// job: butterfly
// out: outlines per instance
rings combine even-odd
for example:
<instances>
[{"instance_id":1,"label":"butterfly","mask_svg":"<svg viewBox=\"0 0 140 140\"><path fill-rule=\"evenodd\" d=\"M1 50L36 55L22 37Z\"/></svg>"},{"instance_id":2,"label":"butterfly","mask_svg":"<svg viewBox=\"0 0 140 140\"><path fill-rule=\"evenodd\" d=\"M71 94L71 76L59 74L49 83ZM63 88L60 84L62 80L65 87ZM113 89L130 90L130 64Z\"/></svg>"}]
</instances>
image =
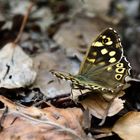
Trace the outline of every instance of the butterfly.
<instances>
[{"instance_id":1,"label":"butterfly","mask_svg":"<svg viewBox=\"0 0 140 140\"><path fill-rule=\"evenodd\" d=\"M123 88L128 85L128 84L125 79L130 75L131 66L124 55L123 50L119 36L115 30L111 28L109 28L105 30L95 39L87 50L86 54L82 63L81 64L80 69L77 75L73 75L71 74L54 71L51 71L56 77L70 81L71 81L72 93L77 93L77 96L79 96L77 91L80 91L81 96L90 92L91 93L97 92L101 94L102 95L107 95L104 97L108 97L108 95L113 95L112 97L116 94L118 93L119 89Z\"/></svg>"}]
</instances>

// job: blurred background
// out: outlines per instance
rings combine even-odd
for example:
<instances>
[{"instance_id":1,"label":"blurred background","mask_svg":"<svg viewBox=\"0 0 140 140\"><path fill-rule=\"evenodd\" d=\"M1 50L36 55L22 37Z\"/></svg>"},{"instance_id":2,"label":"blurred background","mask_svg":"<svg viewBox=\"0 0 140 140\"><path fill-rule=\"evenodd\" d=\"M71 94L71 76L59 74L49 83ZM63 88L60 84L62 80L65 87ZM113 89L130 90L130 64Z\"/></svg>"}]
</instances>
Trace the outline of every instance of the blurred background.
<instances>
[{"instance_id":1,"label":"blurred background","mask_svg":"<svg viewBox=\"0 0 140 140\"><path fill-rule=\"evenodd\" d=\"M80 64L82 60L87 48L91 43L95 37L99 35L101 31L109 27L114 28L119 34L121 38L122 44L124 48L124 52L131 64L133 69L133 77L140 78L139 74L140 72L140 0L73 0L37 0L33 1L25 0L0 0L0 47L2 48L6 43L14 40L18 33L21 26L23 16L26 12L30 4L30 2L34 2L34 6L31 13L29 14L29 18L21 39L20 44L24 51L34 59L36 63L40 62L38 76L36 82L34 86L39 86L43 92L52 95L52 92L57 92L54 89L54 85L50 87L50 83L51 75L49 74L49 70L54 69L65 71L74 74L78 72ZM62 92L62 87L59 91L59 93L64 92L64 88L67 89L65 85Z\"/></svg>"}]
</instances>

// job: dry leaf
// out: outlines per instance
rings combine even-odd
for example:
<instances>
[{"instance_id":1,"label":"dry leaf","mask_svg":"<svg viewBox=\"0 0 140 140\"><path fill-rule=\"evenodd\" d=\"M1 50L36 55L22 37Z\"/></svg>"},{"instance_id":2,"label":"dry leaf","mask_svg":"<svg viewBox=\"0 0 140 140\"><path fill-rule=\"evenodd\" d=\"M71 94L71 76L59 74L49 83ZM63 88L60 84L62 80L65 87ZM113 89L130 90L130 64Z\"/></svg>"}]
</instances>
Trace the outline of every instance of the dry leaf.
<instances>
[{"instance_id":1,"label":"dry leaf","mask_svg":"<svg viewBox=\"0 0 140 140\"><path fill-rule=\"evenodd\" d=\"M122 117L117 121L113 127L112 131L116 133L124 140L138 140L140 137L140 112L136 112L132 111L133 112L129 112Z\"/></svg>"},{"instance_id":2,"label":"dry leaf","mask_svg":"<svg viewBox=\"0 0 140 140\"><path fill-rule=\"evenodd\" d=\"M96 18L91 19L86 17L86 21L84 17L77 16L71 21L63 24L54 36L53 38L58 44L64 48L68 57L73 57L75 54L81 60L83 60L83 57L80 52L79 54L79 50L81 51L85 50L86 47L90 44L91 44L91 40L93 40L100 31L109 26L110 26L109 23L107 23L100 19ZM81 35L82 37L82 38L80 37ZM94 25L93 23L94 21ZM100 23L100 27L99 25Z\"/></svg>"},{"instance_id":3,"label":"dry leaf","mask_svg":"<svg viewBox=\"0 0 140 140\"><path fill-rule=\"evenodd\" d=\"M89 113L98 118L101 119L104 117L105 113L105 110L106 112L108 106L110 103L110 102L105 100L102 96L100 96L97 94L92 94L90 95L85 99L79 102L83 105L84 108L89 110ZM124 101L122 99L116 98L115 98L108 111L108 115L106 116L112 116L116 114L121 110L123 109L123 105Z\"/></svg>"},{"instance_id":4,"label":"dry leaf","mask_svg":"<svg viewBox=\"0 0 140 140\"><path fill-rule=\"evenodd\" d=\"M52 106L44 109L40 109L33 107L16 106L13 102L2 96L0 96L0 101L4 103L5 106L8 106L8 112L5 116L5 118L3 122L2 123L3 129L0 134L0 140L11 140L15 139L26 140L44 140L42 139L49 140L67 140L74 140L72 139L79 140L85 140L85 134L82 128L83 115L81 110L76 108L64 109L59 109ZM2 115L2 111L0 114Z\"/></svg>"},{"instance_id":5,"label":"dry leaf","mask_svg":"<svg viewBox=\"0 0 140 140\"><path fill-rule=\"evenodd\" d=\"M62 81L58 82L58 79L52 75L49 71L53 69L63 71L61 70L65 71L76 72L78 69L78 64L74 61L67 59L65 54L62 53L62 51L56 51L52 53L47 52L43 53L34 58L35 62L36 63L40 63L40 65L38 69L38 74L35 82L33 86L35 87L39 87L41 91L45 94L46 97L55 97L61 95L68 94L72 91L71 90L69 83L65 82ZM64 63L59 63L62 62Z\"/></svg>"},{"instance_id":6,"label":"dry leaf","mask_svg":"<svg viewBox=\"0 0 140 140\"><path fill-rule=\"evenodd\" d=\"M36 73L34 69L33 68L33 62L31 58L23 52L21 48L17 45L13 43L9 43L3 47L0 51L0 87L9 88L7 89L18 88L23 87L31 85L34 81L36 77Z\"/></svg>"}]
</instances>

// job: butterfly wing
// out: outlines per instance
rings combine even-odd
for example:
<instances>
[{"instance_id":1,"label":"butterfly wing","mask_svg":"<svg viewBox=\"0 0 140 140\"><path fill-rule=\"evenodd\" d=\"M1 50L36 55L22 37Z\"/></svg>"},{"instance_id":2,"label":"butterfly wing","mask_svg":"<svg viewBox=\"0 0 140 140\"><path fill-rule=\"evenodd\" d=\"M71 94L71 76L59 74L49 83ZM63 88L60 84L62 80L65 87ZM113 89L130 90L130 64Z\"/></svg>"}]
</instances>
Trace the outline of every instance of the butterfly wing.
<instances>
[{"instance_id":1,"label":"butterfly wing","mask_svg":"<svg viewBox=\"0 0 140 140\"><path fill-rule=\"evenodd\" d=\"M120 39L116 31L111 28L108 28L97 37L97 38L92 44L89 48L85 56L85 58L81 65L78 75L74 76L70 74L54 71L52 71L52 74L61 79L64 79L72 82L72 84L73 88L80 89L96 90L103 91L103 90L110 91L114 91L117 87L122 85L125 84L125 77L129 75L130 74L130 70L131 68L129 63L123 55L123 49L121 44Z\"/></svg>"},{"instance_id":2,"label":"butterfly wing","mask_svg":"<svg viewBox=\"0 0 140 140\"><path fill-rule=\"evenodd\" d=\"M111 28L109 28L104 31L94 40L92 44L87 51L86 55L85 56L84 60L81 64L80 71L79 69L79 74L84 74L91 70L92 71L97 69L101 69L99 68L102 67L114 64L118 62L121 58L123 53L123 49L120 40L120 38L116 32L116 31Z\"/></svg>"},{"instance_id":3,"label":"butterfly wing","mask_svg":"<svg viewBox=\"0 0 140 140\"><path fill-rule=\"evenodd\" d=\"M100 34L97 38L92 44L88 50L86 54L85 58L82 64L81 65L80 70L78 76L81 77L87 81L92 81L93 85L93 89L96 82L96 85L101 85L97 88L103 88L107 89L109 88L113 89L117 88L117 86L123 85L125 82L125 78L128 74L129 76L130 67L131 69L130 65L126 59L123 55L123 49L121 44L120 39L116 31L111 28L109 28L104 31L104 32Z\"/></svg>"},{"instance_id":4,"label":"butterfly wing","mask_svg":"<svg viewBox=\"0 0 140 140\"><path fill-rule=\"evenodd\" d=\"M86 77L87 80L84 82L88 81L92 81L93 85L94 88L94 83L98 84L99 85L101 86L99 88L112 89L112 90L117 88L117 87L125 84L126 83L125 79L129 74L130 76L130 68L131 68L128 62L124 56L123 56L120 61L113 65L110 65L106 67L104 67L98 70L94 71L94 73L90 72L89 72L85 75L82 77Z\"/></svg>"}]
</instances>

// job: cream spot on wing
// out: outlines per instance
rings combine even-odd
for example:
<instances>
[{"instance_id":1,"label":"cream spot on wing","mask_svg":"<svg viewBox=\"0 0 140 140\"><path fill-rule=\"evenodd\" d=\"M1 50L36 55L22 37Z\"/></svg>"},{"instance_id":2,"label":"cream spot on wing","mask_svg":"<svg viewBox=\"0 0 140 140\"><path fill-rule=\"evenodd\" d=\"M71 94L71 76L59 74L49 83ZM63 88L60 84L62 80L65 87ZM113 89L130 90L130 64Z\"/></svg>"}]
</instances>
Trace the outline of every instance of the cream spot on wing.
<instances>
[{"instance_id":1,"label":"cream spot on wing","mask_svg":"<svg viewBox=\"0 0 140 140\"><path fill-rule=\"evenodd\" d=\"M119 63L115 65L117 66L115 67L123 68L123 63Z\"/></svg>"},{"instance_id":2,"label":"cream spot on wing","mask_svg":"<svg viewBox=\"0 0 140 140\"><path fill-rule=\"evenodd\" d=\"M116 62L116 58L114 57L112 58L110 58L109 62L112 63Z\"/></svg>"},{"instance_id":3,"label":"cream spot on wing","mask_svg":"<svg viewBox=\"0 0 140 140\"><path fill-rule=\"evenodd\" d=\"M106 54L107 52L108 54L108 50L104 48L104 49L101 50L102 55Z\"/></svg>"},{"instance_id":4,"label":"cream spot on wing","mask_svg":"<svg viewBox=\"0 0 140 140\"><path fill-rule=\"evenodd\" d=\"M111 71L112 69L111 65L110 67L107 68L107 71Z\"/></svg>"},{"instance_id":5,"label":"cream spot on wing","mask_svg":"<svg viewBox=\"0 0 140 140\"><path fill-rule=\"evenodd\" d=\"M100 62L99 65L105 65L105 62Z\"/></svg>"},{"instance_id":6,"label":"cream spot on wing","mask_svg":"<svg viewBox=\"0 0 140 140\"><path fill-rule=\"evenodd\" d=\"M116 70L116 73L124 73L125 69L126 68L116 68L115 72Z\"/></svg>"},{"instance_id":7,"label":"cream spot on wing","mask_svg":"<svg viewBox=\"0 0 140 140\"><path fill-rule=\"evenodd\" d=\"M93 52L93 56L96 56L97 54L97 52Z\"/></svg>"},{"instance_id":8,"label":"cream spot on wing","mask_svg":"<svg viewBox=\"0 0 140 140\"><path fill-rule=\"evenodd\" d=\"M114 43L111 41L109 41L104 44L108 45L112 45Z\"/></svg>"},{"instance_id":9,"label":"cream spot on wing","mask_svg":"<svg viewBox=\"0 0 140 140\"><path fill-rule=\"evenodd\" d=\"M116 48L120 48L122 46L121 43L117 43L116 46Z\"/></svg>"},{"instance_id":10,"label":"cream spot on wing","mask_svg":"<svg viewBox=\"0 0 140 140\"><path fill-rule=\"evenodd\" d=\"M105 35L101 37L104 39L107 37Z\"/></svg>"},{"instance_id":11,"label":"cream spot on wing","mask_svg":"<svg viewBox=\"0 0 140 140\"><path fill-rule=\"evenodd\" d=\"M95 59L91 59L87 58L87 59L89 62L94 63L95 61Z\"/></svg>"},{"instance_id":12,"label":"cream spot on wing","mask_svg":"<svg viewBox=\"0 0 140 140\"><path fill-rule=\"evenodd\" d=\"M109 56L113 56L117 53L115 51L111 51L110 53L109 51Z\"/></svg>"},{"instance_id":13,"label":"cream spot on wing","mask_svg":"<svg viewBox=\"0 0 140 140\"><path fill-rule=\"evenodd\" d=\"M109 42L110 40L111 42L111 38L110 37L107 38Z\"/></svg>"},{"instance_id":14,"label":"cream spot on wing","mask_svg":"<svg viewBox=\"0 0 140 140\"><path fill-rule=\"evenodd\" d=\"M115 77L116 80L121 80L121 79L123 75L121 74L116 74Z\"/></svg>"},{"instance_id":15,"label":"cream spot on wing","mask_svg":"<svg viewBox=\"0 0 140 140\"><path fill-rule=\"evenodd\" d=\"M110 30L113 30L113 28L109 27Z\"/></svg>"},{"instance_id":16,"label":"cream spot on wing","mask_svg":"<svg viewBox=\"0 0 140 140\"><path fill-rule=\"evenodd\" d=\"M103 43L97 41L97 42L92 43L92 46L98 47L102 47L103 45Z\"/></svg>"}]
</instances>

